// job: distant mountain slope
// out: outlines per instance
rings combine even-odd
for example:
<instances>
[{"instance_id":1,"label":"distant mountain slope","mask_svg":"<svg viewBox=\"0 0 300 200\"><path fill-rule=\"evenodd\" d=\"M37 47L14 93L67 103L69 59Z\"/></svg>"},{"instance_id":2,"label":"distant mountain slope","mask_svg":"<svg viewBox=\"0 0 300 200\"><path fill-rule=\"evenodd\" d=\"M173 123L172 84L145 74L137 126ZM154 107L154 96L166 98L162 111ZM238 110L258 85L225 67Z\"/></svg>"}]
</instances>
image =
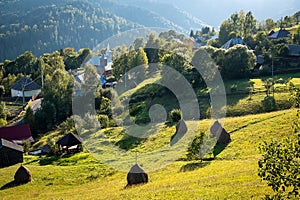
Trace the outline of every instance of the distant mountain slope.
<instances>
[{"instance_id":1,"label":"distant mountain slope","mask_svg":"<svg viewBox=\"0 0 300 200\"><path fill-rule=\"evenodd\" d=\"M159 14L141 6L140 6L133 4L126 4L126 1L122 1L122 3L118 4L110 1L104 0L101 1L101 6L105 9L112 13L116 14L132 22L140 24L147 27L159 27L173 29L183 32L184 30L185 32L184 28L173 22L165 18ZM93 1L98 1L96 0L90 0Z\"/></svg>"},{"instance_id":2,"label":"distant mountain slope","mask_svg":"<svg viewBox=\"0 0 300 200\"><path fill-rule=\"evenodd\" d=\"M138 0L120 0L120 2L125 3L131 5L135 5L145 9L150 10L160 16L170 21L180 27L185 31L189 31L191 28L196 29L201 29L201 27L206 26L210 26L199 19L193 16L180 8L176 7L171 3L165 3L161 1ZM198 11L201 12L201 10Z\"/></svg>"},{"instance_id":3,"label":"distant mountain slope","mask_svg":"<svg viewBox=\"0 0 300 200\"><path fill-rule=\"evenodd\" d=\"M137 27L140 27L140 25L129 22L125 19L110 13L100 7L96 7L92 4L84 1L64 1L64 3L57 1L52 1L47 5L44 4L40 5L31 0L24 0L15 2L10 1L3 6L5 11L1 11L0 25L0 60L8 59L12 59L27 50L31 51L37 56L45 52L51 52L55 50L67 47L72 47L76 49L85 47L92 48L98 43L116 33ZM26 5L32 4L37 4L27 10ZM15 5L18 9L14 9Z\"/></svg>"},{"instance_id":4,"label":"distant mountain slope","mask_svg":"<svg viewBox=\"0 0 300 200\"><path fill-rule=\"evenodd\" d=\"M123 31L139 27L156 27L172 29L181 32L188 33L191 27L199 27L203 26L202 22L198 19L190 16L183 11L168 4L147 2L143 0L143 2L130 0L126 0L119 2L108 0L10 0L1 0L0 5L0 62L6 59L14 59L25 51L32 51L35 56L39 56L46 52L52 52L56 50L71 47L77 50L81 48L92 48L105 39L113 35Z\"/></svg>"}]
</instances>

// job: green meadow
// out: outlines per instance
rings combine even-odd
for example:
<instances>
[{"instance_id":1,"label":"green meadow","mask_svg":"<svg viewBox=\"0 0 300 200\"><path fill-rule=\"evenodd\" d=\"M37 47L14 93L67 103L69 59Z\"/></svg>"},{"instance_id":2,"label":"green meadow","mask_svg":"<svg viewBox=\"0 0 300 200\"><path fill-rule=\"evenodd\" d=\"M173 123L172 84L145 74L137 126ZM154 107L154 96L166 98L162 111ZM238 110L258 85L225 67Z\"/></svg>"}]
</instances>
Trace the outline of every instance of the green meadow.
<instances>
[{"instance_id":1,"label":"green meadow","mask_svg":"<svg viewBox=\"0 0 300 200\"><path fill-rule=\"evenodd\" d=\"M166 166L157 170L148 172L149 178L149 183L132 187L125 189L127 173L113 169L97 160L87 151L68 156L58 157L47 157L25 156L24 164L32 173L33 181L27 184L15 186L11 183L15 172L19 166L18 164L10 167L0 169L0 199L259 199L272 192L265 182L261 180L257 174L258 170L258 160L261 156L258 147L264 141L279 140L284 137L292 137L292 123L296 118L296 110L291 109L261 114L226 118L223 122L226 130L230 133L232 142L212 160L196 161L186 161L184 152L177 160ZM170 136L174 131L174 127L166 127L162 124L162 131L132 146L131 150L150 151L168 143ZM188 129L194 129L198 131L206 131L211 124L212 120L203 120L199 121L187 121ZM114 130L106 129L96 134L102 134L106 131L110 132L110 140L116 143L124 140L121 130Z\"/></svg>"}]
</instances>

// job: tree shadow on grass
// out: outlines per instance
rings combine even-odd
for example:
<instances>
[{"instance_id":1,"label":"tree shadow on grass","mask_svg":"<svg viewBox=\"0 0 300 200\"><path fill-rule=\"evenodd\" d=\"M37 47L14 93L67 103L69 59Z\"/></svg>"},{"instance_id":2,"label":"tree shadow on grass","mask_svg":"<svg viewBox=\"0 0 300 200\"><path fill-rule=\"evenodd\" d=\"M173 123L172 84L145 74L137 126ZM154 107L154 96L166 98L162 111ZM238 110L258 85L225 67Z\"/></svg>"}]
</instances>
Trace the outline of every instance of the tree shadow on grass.
<instances>
[{"instance_id":1,"label":"tree shadow on grass","mask_svg":"<svg viewBox=\"0 0 300 200\"><path fill-rule=\"evenodd\" d=\"M197 161L195 162L189 163L185 165L184 165L180 168L180 172L183 172L192 171L197 169L202 168L210 164L210 162L208 161Z\"/></svg>"},{"instance_id":2,"label":"tree shadow on grass","mask_svg":"<svg viewBox=\"0 0 300 200\"><path fill-rule=\"evenodd\" d=\"M27 183L17 183L13 180L14 181L9 181L11 182L7 183L0 188L0 190L4 190L15 187L26 184Z\"/></svg>"},{"instance_id":3,"label":"tree shadow on grass","mask_svg":"<svg viewBox=\"0 0 300 200\"><path fill-rule=\"evenodd\" d=\"M270 117L267 117L267 118L255 121L253 121L249 123L239 127L227 133L231 134L241 130L242 129L248 127L248 126L257 124L271 119L277 117L284 115L285 115L285 113L281 113Z\"/></svg>"},{"instance_id":4,"label":"tree shadow on grass","mask_svg":"<svg viewBox=\"0 0 300 200\"><path fill-rule=\"evenodd\" d=\"M45 165L49 165L55 163L53 162L57 161L61 158L68 158L72 156L73 155L75 154L73 153L69 153L65 154L59 154L51 156L42 157L39 161L39 163L41 166Z\"/></svg>"},{"instance_id":5,"label":"tree shadow on grass","mask_svg":"<svg viewBox=\"0 0 300 200\"><path fill-rule=\"evenodd\" d=\"M229 144L218 144L214 146L213 151L213 156L215 157L221 153L227 146Z\"/></svg>"},{"instance_id":6,"label":"tree shadow on grass","mask_svg":"<svg viewBox=\"0 0 300 200\"><path fill-rule=\"evenodd\" d=\"M136 147L142 143L147 139L143 138L140 138L125 134L122 139L117 142L116 145L120 147L121 149L128 150L132 149Z\"/></svg>"},{"instance_id":7,"label":"tree shadow on grass","mask_svg":"<svg viewBox=\"0 0 300 200\"><path fill-rule=\"evenodd\" d=\"M60 158L60 157L56 155L54 156L44 157L39 160L39 164L42 166L45 165L49 165L56 161Z\"/></svg>"}]
</instances>

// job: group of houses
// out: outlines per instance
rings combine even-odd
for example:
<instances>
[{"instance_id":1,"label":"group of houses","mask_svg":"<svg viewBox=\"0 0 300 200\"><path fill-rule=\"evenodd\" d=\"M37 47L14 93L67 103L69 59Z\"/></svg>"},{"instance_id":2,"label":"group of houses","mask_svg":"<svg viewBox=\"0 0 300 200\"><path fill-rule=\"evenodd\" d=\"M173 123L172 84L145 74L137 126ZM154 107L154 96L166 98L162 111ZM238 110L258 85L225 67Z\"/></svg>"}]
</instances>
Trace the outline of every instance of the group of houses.
<instances>
[{"instance_id":1,"label":"group of houses","mask_svg":"<svg viewBox=\"0 0 300 200\"><path fill-rule=\"evenodd\" d=\"M112 52L108 43L106 50L104 54L99 56L94 56L86 63L95 66L97 71L97 74L99 82L103 88L108 87L114 87L116 84L116 82L109 82L105 79L108 77L112 76L113 72L113 67L112 69L113 64L112 59ZM75 77L75 81L79 83L80 84L84 83L84 72L78 73L76 72L74 76ZM80 95L80 91L76 91L76 94Z\"/></svg>"},{"instance_id":2,"label":"group of houses","mask_svg":"<svg viewBox=\"0 0 300 200\"><path fill-rule=\"evenodd\" d=\"M5 127L0 127L0 167L4 167L12 165L23 162L23 156L24 150L23 145L26 143L32 143L34 142L29 125L27 124ZM11 97L23 99L23 103L29 99L33 99L37 98L40 93L42 87L38 85L35 81L28 77L23 77L14 83L11 87ZM105 78L112 75L112 52L110 49L108 43L107 49L104 55L100 56L96 56L91 59L88 63L95 66L97 70L99 80L102 86L107 84ZM68 153L77 152L82 150L82 138L74 134L70 133L62 137L57 140L56 144L58 147L60 153ZM50 154L52 150L49 145L45 145L40 148L28 153L35 155ZM75 75L75 80L80 83L83 83L84 78L84 74Z\"/></svg>"},{"instance_id":3,"label":"group of houses","mask_svg":"<svg viewBox=\"0 0 300 200\"><path fill-rule=\"evenodd\" d=\"M289 50L287 55L284 58L289 65L292 66L299 66L300 50L300 44L287 44ZM234 38L230 38L226 43L221 46L222 49L226 49L227 50L232 47L238 44L246 46L250 51L252 49L251 48L242 38L238 37ZM287 30L283 29L280 29L276 32L272 30L267 36L268 39L271 40L281 39L285 39L289 37L291 33ZM192 45L194 51L198 50L201 46L206 45L203 43L198 43L195 37L192 37L187 40L183 42L186 44ZM258 69L264 64L264 60L262 55L256 55L256 66L254 66L254 69Z\"/></svg>"},{"instance_id":4,"label":"group of houses","mask_svg":"<svg viewBox=\"0 0 300 200\"><path fill-rule=\"evenodd\" d=\"M31 132L29 124L23 124L21 125L0 128L0 167L5 167L13 165L19 163L23 163L23 155L24 151L23 146L26 143L33 143L34 141ZM56 145L58 145L59 151L61 153L70 153L77 152L82 150L82 138L72 133L70 133L65 135L57 140ZM41 148L31 152L32 155L50 154L53 151L49 145L45 145L41 147Z\"/></svg>"},{"instance_id":5,"label":"group of houses","mask_svg":"<svg viewBox=\"0 0 300 200\"><path fill-rule=\"evenodd\" d=\"M290 65L293 66L298 66L299 64L297 60L300 56L300 45L298 44L287 44L289 50L288 53L285 58ZM275 32L273 30L267 35L268 39L272 40L279 39L284 39L289 37L290 36L290 32L289 31L284 29L281 29ZM228 49L233 46L239 44L247 46L248 49L251 50L250 46L245 43L241 38L231 38L231 39L221 46L221 48L226 49ZM253 68L259 68L264 62L263 56L261 55L257 55L256 62L257 63L255 67Z\"/></svg>"}]
</instances>

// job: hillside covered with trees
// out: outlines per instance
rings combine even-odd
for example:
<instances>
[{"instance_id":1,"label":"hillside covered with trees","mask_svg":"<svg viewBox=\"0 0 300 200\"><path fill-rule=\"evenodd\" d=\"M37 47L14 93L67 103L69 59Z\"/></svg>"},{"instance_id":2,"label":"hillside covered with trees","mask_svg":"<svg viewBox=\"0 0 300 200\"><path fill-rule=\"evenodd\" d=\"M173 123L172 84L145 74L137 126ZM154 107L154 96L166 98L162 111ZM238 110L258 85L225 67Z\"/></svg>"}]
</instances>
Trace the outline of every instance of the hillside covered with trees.
<instances>
[{"instance_id":1,"label":"hillside covered with trees","mask_svg":"<svg viewBox=\"0 0 300 200\"><path fill-rule=\"evenodd\" d=\"M164 16L162 11L158 13L137 5L127 3L119 4L106 0L97 1L93 0L86 1L84 0L66 0L60 1L56 0L50 1L40 1L26 0L22 1L14 0L5 0L0 2L1 9L0 14L0 42L1 46L0 53L0 60L13 59L17 56L26 51L31 51L35 56L39 56L43 53L52 52L56 50L71 47L78 51L81 48L88 48L93 49L97 44L111 36L129 29L145 27L157 27L175 29L183 32L190 27L185 27L183 22L189 20L192 26L198 27L203 25L201 21L184 14L178 9L173 9L172 15ZM155 4L160 8L165 4Z\"/></svg>"}]
</instances>

